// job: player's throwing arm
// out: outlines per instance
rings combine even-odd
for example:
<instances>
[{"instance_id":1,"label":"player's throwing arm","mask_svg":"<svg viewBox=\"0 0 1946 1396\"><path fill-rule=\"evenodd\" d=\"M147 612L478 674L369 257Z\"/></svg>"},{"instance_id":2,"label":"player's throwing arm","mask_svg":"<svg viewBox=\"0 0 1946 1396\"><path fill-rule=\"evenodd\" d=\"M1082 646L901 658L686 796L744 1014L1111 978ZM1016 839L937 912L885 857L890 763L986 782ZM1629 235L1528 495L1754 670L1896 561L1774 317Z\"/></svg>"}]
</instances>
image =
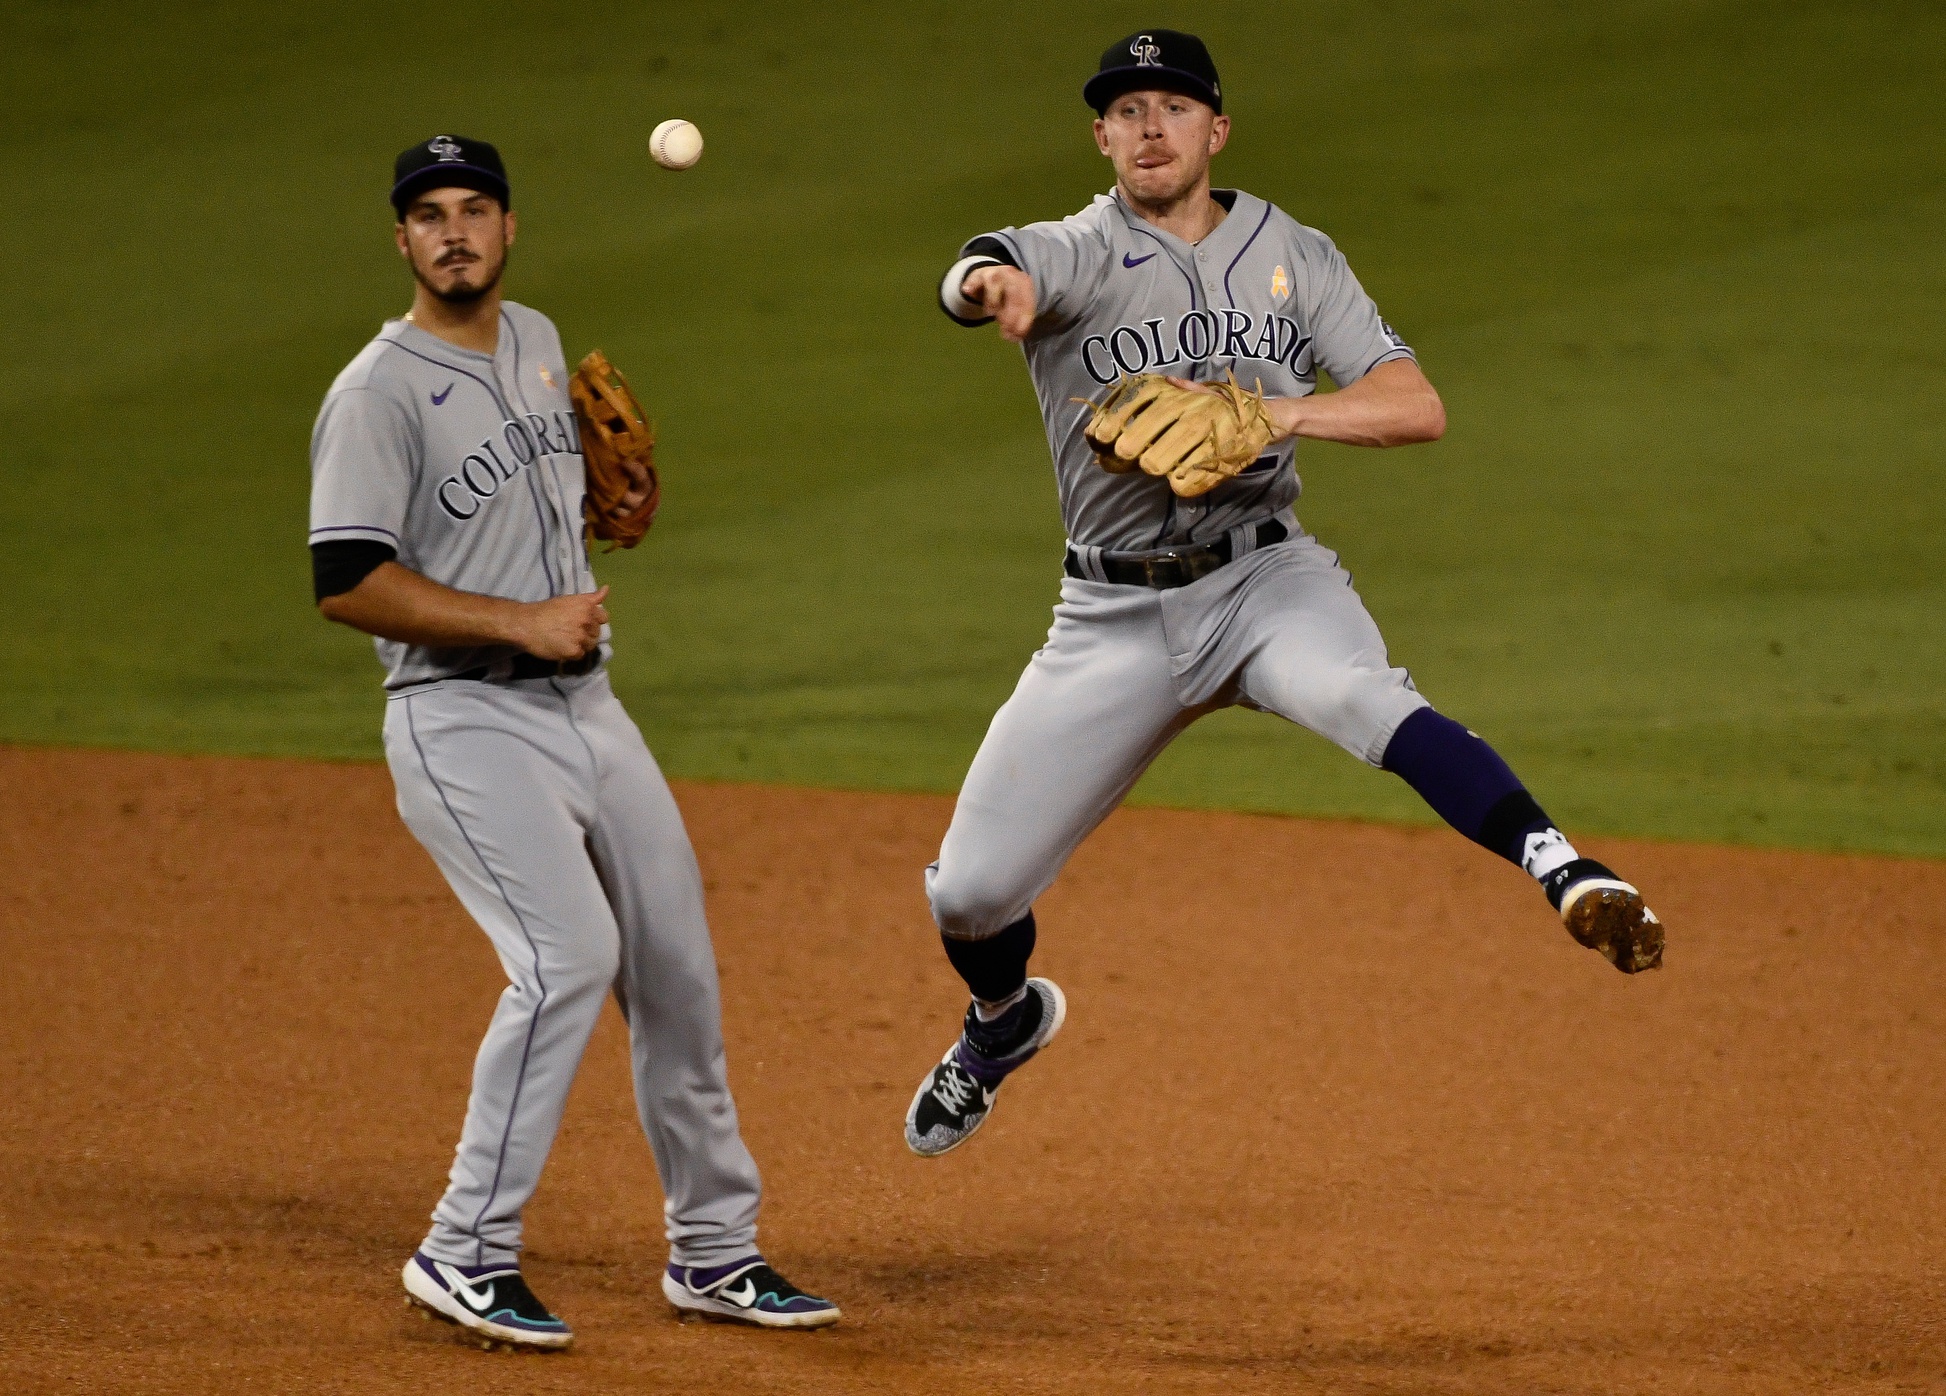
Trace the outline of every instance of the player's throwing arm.
<instances>
[{"instance_id":1,"label":"player's throwing arm","mask_svg":"<svg viewBox=\"0 0 1946 1396\"><path fill-rule=\"evenodd\" d=\"M1487 742L1433 708L1396 664L1337 558L1298 525L1295 450L1303 437L1382 447L1438 439L1445 409L1407 343L1384 320L1332 241L1260 197L1210 186L1210 167L1231 129L1216 69L1203 43L1187 33L1150 29L1111 44L1082 91L1115 186L1070 216L973 237L939 283L940 306L962 326L992 325L1022 348L1045 419L1068 539L1056 622L974 757L926 889L946 955L971 993L957 1036L917 1087L904 1131L913 1152L932 1157L960 1146L988 1119L1001 1083L1055 1038L1068 1010L1060 989L1027 971L1038 933L1032 906L1069 857L1180 730L1211 708L1237 702L1289 719L1409 783L1450 825L1534 878L1576 939L1626 974L1659 966L1664 932L1635 887L1575 849ZM1315 395L1321 369L1340 391Z\"/></svg>"},{"instance_id":2,"label":"player's throwing arm","mask_svg":"<svg viewBox=\"0 0 1946 1396\"><path fill-rule=\"evenodd\" d=\"M1035 293L1031 278L1017 267L989 262L976 266L961 278L959 292L960 299L994 321L1001 334L1012 343L1022 342L1031 330L1035 319Z\"/></svg>"}]
</instances>

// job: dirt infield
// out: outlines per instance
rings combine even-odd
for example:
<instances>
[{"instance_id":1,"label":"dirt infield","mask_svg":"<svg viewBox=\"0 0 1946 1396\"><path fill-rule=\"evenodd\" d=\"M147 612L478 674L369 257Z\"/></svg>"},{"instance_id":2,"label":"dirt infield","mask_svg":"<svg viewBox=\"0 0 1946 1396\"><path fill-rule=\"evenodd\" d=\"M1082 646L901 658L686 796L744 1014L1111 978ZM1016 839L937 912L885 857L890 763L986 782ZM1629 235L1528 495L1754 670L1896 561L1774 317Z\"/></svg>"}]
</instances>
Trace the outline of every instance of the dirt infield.
<instances>
[{"instance_id":1,"label":"dirt infield","mask_svg":"<svg viewBox=\"0 0 1946 1396\"><path fill-rule=\"evenodd\" d=\"M1628 981L1570 943L1523 878L1445 832L1154 811L1118 814L1044 902L1041 966L1070 992L1063 1039L1012 1084L980 1140L936 1163L907 1155L898 1128L910 1089L948 1040L962 996L928 929L918 879L950 812L948 800L721 786L679 788L711 887L735 1090L768 1186L763 1241L782 1270L843 1303L846 1323L826 1335L780 1335L672 1322L655 1288L663 1251L655 1175L631 1110L618 1020L598 1030L529 1226L528 1275L580 1334L573 1354L526 1359L468 1351L401 1309L396 1271L419 1236L450 1159L473 1051L501 981L490 951L396 819L382 768L0 749L4 1052L0 1386L12 1391L654 1392L1800 1392L1945 1390L1946 864L1593 842L1648 886L1671 931L1667 970Z\"/></svg>"}]
</instances>

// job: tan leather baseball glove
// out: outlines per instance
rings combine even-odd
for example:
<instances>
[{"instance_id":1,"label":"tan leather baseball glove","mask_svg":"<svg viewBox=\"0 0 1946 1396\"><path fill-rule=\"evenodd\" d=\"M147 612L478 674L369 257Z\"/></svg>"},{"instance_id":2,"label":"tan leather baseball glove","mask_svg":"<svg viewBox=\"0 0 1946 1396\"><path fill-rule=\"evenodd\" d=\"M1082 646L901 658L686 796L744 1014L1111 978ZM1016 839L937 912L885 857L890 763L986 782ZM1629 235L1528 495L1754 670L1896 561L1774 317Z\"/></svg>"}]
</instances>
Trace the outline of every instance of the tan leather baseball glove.
<instances>
[{"instance_id":1,"label":"tan leather baseball glove","mask_svg":"<svg viewBox=\"0 0 1946 1396\"><path fill-rule=\"evenodd\" d=\"M1122 379L1094 408L1084 433L1103 469L1119 474L1139 467L1148 474L1165 478L1176 495L1187 498L1200 495L1241 472L1261 456L1276 434L1264 404L1260 383L1255 391L1242 389L1232 374L1224 381L1183 389L1160 375L1146 374Z\"/></svg>"},{"instance_id":2,"label":"tan leather baseball glove","mask_svg":"<svg viewBox=\"0 0 1946 1396\"><path fill-rule=\"evenodd\" d=\"M634 547L647 532L659 505L659 478L653 463L654 432L624 377L598 349L587 354L570 378L569 391L578 417L586 474L585 517L589 535L610 543L608 550Z\"/></svg>"}]
</instances>

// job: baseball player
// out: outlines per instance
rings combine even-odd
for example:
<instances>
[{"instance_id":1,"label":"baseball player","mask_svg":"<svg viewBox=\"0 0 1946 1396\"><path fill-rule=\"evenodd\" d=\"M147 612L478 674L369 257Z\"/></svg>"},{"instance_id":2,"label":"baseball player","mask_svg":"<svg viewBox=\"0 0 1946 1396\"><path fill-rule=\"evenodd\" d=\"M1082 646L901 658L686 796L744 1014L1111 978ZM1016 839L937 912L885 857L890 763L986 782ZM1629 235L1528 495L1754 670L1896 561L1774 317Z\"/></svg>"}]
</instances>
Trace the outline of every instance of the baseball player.
<instances>
[{"instance_id":1,"label":"baseball player","mask_svg":"<svg viewBox=\"0 0 1946 1396\"><path fill-rule=\"evenodd\" d=\"M1396 665L1335 553L1304 532L1295 517L1294 445L1303 437L1380 447L1436 439L1444 432L1444 408L1407 345L1382 318L1330 239L1248 192L1211 189L1208 168L1230 133L1217 71L1203 43L1189 34L1154 28L1111 44L1082 91L1116 185L1076 215L972 238L941 283L942 308L961 325L993 323L1023 350L1045 422L1069 544L1053 626L974 756L926 889L946 953L973 996L957 1039L921 1083L905 1118L908 1147L930 1158L962 1145L988 1117L1001 1082L1056 1036L1067 1010L1059 988L1026 972L1037 934L1032 906L1083 838L1115 808L1161 749L1199 716L1234 704L1278 714L1405 779L1449 824L1534 877L1576 937L1628 973L1659 965L1663 932L1636 889L1573 847L1485 740L1434 709ZM1321 368L1339 391L1313 397Z\"/></svg>"},{"instance_id":2,"label":"baseball player","mask_svg":"<svg viewBox=\"0 0 1946 1396\"><path fill-rule=\"evenodd\" d=\"M490 1347L565 1349L572 1333L529 1289L519 1267L522 1209L535 1190L581 1057L606 995L613 993L628 1023L637 1106L660 1175L671 1256L661 1287L678 1312L779 1327L815 1327L838 1321L837 1306L799 1290L765 1263L754 1242L761 1186L727 1085L716 970L697 863L669 787L608 682L609 620L585 550L583 452L559 336L545 315L501 298L500 281L516 229L506 173L493 145L443 134L398 156L391 195L397 247L417 282L411 311L386 324L331 385L313 430L310 540L319 610L372 635L388 676L384 742L401 815L489 938L509 981L480 1047L458 1151L429 1233L402 1271L408 1301Z\"/></svg>"}]
</instances>

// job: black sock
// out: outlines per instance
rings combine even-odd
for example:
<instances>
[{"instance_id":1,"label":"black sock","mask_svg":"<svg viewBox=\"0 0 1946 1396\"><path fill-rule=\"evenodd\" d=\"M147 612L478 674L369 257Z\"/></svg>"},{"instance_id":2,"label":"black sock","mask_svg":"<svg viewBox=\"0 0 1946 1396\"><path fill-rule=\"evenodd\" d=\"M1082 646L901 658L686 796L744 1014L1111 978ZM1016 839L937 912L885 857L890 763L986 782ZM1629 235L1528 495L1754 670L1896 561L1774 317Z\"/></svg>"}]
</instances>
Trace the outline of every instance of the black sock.
<instances>
[{"instance_id":1,"label":"black sock","mask_svg":"<svg viewBox=\"0 0 1946 1396\"><path fill-rule=\"evenodd\" d=\"M1031 910L1027 915L991 936L972 941L941 934L947 956L975 999L991 1003L1008 999L1025 984L1027 964L1036 943L1036 926Z\"/></svg>"}]
</instances>

